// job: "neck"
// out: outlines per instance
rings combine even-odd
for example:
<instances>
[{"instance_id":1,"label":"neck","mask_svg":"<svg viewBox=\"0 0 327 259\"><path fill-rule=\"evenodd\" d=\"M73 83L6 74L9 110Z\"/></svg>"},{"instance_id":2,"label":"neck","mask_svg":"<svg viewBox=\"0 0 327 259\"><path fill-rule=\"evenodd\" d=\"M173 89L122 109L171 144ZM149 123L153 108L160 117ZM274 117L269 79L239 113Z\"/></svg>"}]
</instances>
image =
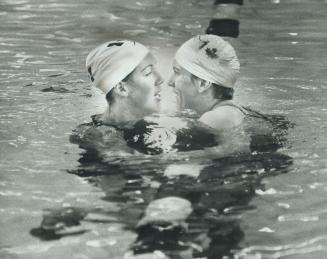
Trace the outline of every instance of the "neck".
<instances>
[{"instance_id":1,"label":"neck","mask_svg":"<svg viewBox=\"0 0 327 259\"><path fill-rule=\"evenodd\" d=\"M194 109L200 116L207 112L212 110L214 106L215 106L221 102L223 100L213 98L213 96L212 95L202 94L204 95L200 95L194 106Z\"/></svg>"},{"instance_id":2,"label":"neck","mask_svg":"<svg viewBox=\"0 0 327 259\"><path fill-rule=\"evenodd\" d=\"M123 102L119 102L119 103L108 104L108 107L105 113L104 120L106 124L111 124L119 126L125 126L125 127L133 123L137 120L144 118L144 114L142 113L134 107L132 107L127 103Z\"/></svg>"}]
</instances>

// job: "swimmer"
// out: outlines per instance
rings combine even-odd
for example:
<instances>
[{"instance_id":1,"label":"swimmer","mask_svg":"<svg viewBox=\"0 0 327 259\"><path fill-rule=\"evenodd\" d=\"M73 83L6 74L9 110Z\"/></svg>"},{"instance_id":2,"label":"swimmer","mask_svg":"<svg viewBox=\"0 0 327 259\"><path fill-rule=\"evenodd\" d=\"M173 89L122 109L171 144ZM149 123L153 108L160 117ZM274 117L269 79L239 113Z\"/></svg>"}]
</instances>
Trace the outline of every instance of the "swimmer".
<instances>
[{"instance_id":1,"label":"swimmer","mask_svg":"<svg viewBox=\"0 0 327 259\"><path fill-rule=\"evenodd\" d=\"M156 69L156 61L154 57L146 47L139 43L127 40L119 40L104 43L97 47L89 53L86 59L86 66L89 76L95 87L99 88L106 96L108 106L105 112L101 115L95 118L105 124L120 126L126 126L127 122L138 120L152 113L159 111L161 85L163 81Z\"/></svg>"},{"instance_id":2,"label":"swimmer","mask_svg":"<svg viewBox=\"0 0 327 259\"><path fill-rule=\"evenodd\" d=\"M200 122L216 130L227 130L241 125L246 113L243 108L233 102L234 87L238 77L240 64L236 55L234 48L227 42L220 37L215 35L198 35L187 41L177 50L173 64L174 73L169 81L169 85L174 88L179 100L181 110L190 109L198 113Z\"/></svg>"},{"instance_id":3,"label":"swimmer","mask_svg":"<svg viewBox=\"0 0 327 259\"><path fill-rule=\"evenodd\" d=\"M86 69L91 80L94 86L101 90L105 95L107 103L107 107L104 113L92 116L92 122L79 125L72 133L70 137L71 142L77 144L82 148L93 152L104 154L121 154L119 153L129 154L133 152L125 145L123 129L131 128L138 121L151 114L159 111L160 105L160 99L161 85L163 81L156 69L156 60L149 50L143 45L134 41L124 40L108 41L98 46L89 53L86 59ZM110 152L107 150L110 146Z\"/></svg>"}]
</instances>

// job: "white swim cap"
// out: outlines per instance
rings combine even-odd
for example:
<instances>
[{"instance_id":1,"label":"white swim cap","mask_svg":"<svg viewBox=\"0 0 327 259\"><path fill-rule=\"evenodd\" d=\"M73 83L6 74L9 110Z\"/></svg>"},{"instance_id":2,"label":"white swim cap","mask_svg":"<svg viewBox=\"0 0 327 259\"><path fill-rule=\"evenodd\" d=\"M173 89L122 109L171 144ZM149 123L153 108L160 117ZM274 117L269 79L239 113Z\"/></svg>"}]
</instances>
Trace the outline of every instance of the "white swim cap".
<instances>
[{"instance_id":1,"label":"white swim cap","mask_svg":"<svg viewBox=\"0 0 327 259\"><path fill-rule=\"evenodd\" d=\"M175 56L175 58L178 64L192 74L202 79L218 85L230 88L233 88L238 77L240 65L234 49L229 43L218 36L214 35L198 35L185 42L178 50Z\"/></svg>"},{"instance_id":2,"label":"white swim cap","mask_svg":"<svg viewBox=\"0 0 327 259\"><path fill-rule=\"evenodd\" d=\"M149 49L137 42L125 40L118 40L116 41L110 41L100 45L89 53L86 59L86 68L94 85L100 89L106 94L112 89L135 69L149 52Z\"/></svg>"}]
</instances>

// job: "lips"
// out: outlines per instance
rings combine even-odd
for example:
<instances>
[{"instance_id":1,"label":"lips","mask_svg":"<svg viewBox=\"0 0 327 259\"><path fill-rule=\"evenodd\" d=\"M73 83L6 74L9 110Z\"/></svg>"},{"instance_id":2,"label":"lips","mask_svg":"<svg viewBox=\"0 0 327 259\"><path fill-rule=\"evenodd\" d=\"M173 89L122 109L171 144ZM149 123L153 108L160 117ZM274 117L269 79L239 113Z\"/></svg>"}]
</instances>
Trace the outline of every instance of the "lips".
<instances>
[{"instance_id":1,"label":"lips","mask_svg":"<svg viewBox=\"0 0 327 259\"><path fill-rule=\"evenodd\" d=\"M159 91L155 93L154 96L157 101L161 101L161 91Z\"/></svg>"}]
</instances>

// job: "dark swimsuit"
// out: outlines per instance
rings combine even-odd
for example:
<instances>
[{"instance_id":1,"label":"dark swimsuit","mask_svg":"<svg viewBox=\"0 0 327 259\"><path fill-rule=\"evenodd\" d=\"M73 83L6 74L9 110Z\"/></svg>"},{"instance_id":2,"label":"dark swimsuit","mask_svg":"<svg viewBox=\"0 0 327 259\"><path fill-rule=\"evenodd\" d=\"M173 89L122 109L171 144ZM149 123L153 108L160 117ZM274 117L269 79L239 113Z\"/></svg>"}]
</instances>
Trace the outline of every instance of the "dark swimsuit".
<instances>
[{"instance_id":1,"label":"dark swimsuit","mask_svg":"<svg viewBox=\"0 0 327 259\"><path fill-rule=\"evenodd\" d=\"M275 151L287 144L287 135L289 128L294 127L294 124L289 121L285 116L280 115L276 115L264 114L256 111L248 107L240 106L237 105L231 101L223 101L214 106L213 109L215 109L219 107L228 106L234 107L242 112L245 116L243 124L243 128L247 133L250 137L250 147L251 151L260 152L270 152Z\"/></svg>"},{"instance_id":2,"label":"dark swimsuit","mask_svg":"<svg viewBox=\"0 0 327 259\"><path fill-rule=\"evenodd\" d=\"M132 127L121 127L104 123L103 121L98 119L98 116L91 116L92 122L81 124L73 132L70 139L72 143L79 144L81 148L90 149L97 149L97 147L103 148L107 146L110 148L114 143L109 136L110 135L114 138L121 136L126 143L128 147L145 154L151 154L151 155L169 152L197 150L218 145L217 144L218 138L206 129L196 124L195 121L184 119L189 125L177 129L173 124L169 127L162 125L159 122L143 119L136 121ZM184 118L172 117L177 120L177 123Z\"/></svg>"},{"instance_id":3,"label":"dark swimsuit","mask_svg":"<svg viewBox=\"0 0 327 259\"><path fill-rule=\"evenodd\" d=\"M136 122L133 128L123 130L125 139L128 146L133 148L140 152L147 154L158 154L170 151L183 151L198 150L217 145L217 137L206 129L195 124L184 128L176 129L173 127L169 127L163 126L159 123L143 120ZM178 120L182 118L176 118Z\"/></svg>"}]
</instances>

